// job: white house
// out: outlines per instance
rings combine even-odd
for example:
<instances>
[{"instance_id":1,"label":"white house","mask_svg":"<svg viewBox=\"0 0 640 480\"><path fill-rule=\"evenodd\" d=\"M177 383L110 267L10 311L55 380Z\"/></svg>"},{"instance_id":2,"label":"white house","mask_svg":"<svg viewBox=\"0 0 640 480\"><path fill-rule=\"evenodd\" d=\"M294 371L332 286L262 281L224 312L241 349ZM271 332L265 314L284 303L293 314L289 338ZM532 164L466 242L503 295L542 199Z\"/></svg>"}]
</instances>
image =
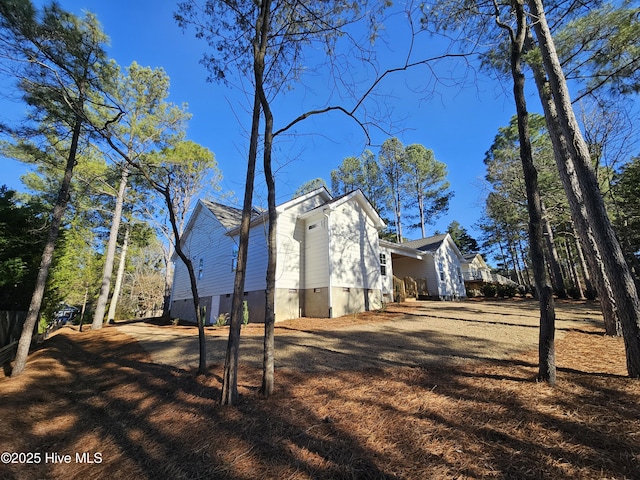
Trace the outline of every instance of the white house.
<instances>
[{"instance_id":1,"label":"white house","mask_svg":"<svg viewBox=\"0 0 640 480\"><path fill-rule=\"evenodd\" d=\"M400 244L379 240L378 234L386 225L360 190L335 198L323 187L277 206L277 250L275 292L276 321L301 317L329 318L362 311L377 309L394 300L393 275L426 278L429 286L429 298L462 298L465 293L460 266L461 255L449 235ZM205 323L213 323L218 316L231 310L241 215L241 210L213 202L199 201L186 227L182 242L183 248L192 260L196 274L200 302L206 309ZM249 321L264 322L267 255L268 212L253 210L251 225L244 297L248 303ZM173 318L194 319L191 289L186 267L176 257L170 314Z\"/></svg>"},{"instance_id":2,"label":"white house","mask_svg":"<svg viewBox=\"0 0 640 480\"><path fill-rule=\"evenodd\" d=\"M479 253L471 253L463 256L462 269L465 282L472 288L477 288L484 283L493 283L503 285L509 285L516 286L517 283L508 278L498 274L492 273L490 268Z\"/></svg>"},{"instance_id":3,"label":"white house","mask_svg":"<svg viewBox=\"0 0 640 480\"><path fill-rule=\"evenodd\" d=\"M447 233L403 243L399 245L388 242L380 241L383 246L391 251L394 275L400 278L409 277L416 279L426 279L427 296L432 299L458 299L466 296L461 264L463 260L463 256L450 235Z\"/></svg>"},{"instance_id":4,"label":"white house","mask_svg":"<svg viewBox=\"0 0 640 480\"><path fill-rule=\"evenodd\" d=\"M463 256L462 269L464 280L470 282L476 281L477 282L487 282L489 283L493 281L491 270L484 260L481 254L477 253L470 253Z\"/></svg>"},{"instance_id":5,"label":"white house","mask_svg":"<svg viewBox=\"0 0 640 480\"><path fill-rule=\"evenodd\" d=\"M334 199L324 187L278 206L275 311L277 320L301 317L333 317L360 311L381 308L383 302L378 232L386 226L359 189ZM183 247L193 261L201 304L206 307L206 322L210 323L221 313L230 312L237 255L241 210L211 202L199 201L189 221L183 237ZM250 321L264 321L266 279L268 214L255 210L251 225L244 297L248 302ZM194 319L188 274L185 266L178 259L176 263L171 301L171 314L173 318Z\"/></svg>"}]
</instances>

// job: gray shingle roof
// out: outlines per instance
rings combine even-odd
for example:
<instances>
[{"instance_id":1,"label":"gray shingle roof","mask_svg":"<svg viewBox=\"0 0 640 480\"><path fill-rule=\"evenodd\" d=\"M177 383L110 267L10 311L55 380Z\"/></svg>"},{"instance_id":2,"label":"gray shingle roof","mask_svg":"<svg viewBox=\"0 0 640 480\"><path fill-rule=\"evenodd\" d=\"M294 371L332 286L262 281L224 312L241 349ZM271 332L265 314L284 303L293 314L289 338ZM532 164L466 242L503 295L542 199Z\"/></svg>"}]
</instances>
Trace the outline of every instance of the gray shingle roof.
<instances>
[{"instance_id":1,"label":"gray shingle roof","mask_svg":"<svg viewBox=\"0 0 640 480\"><path fill-rule=\"evenodd\" d=\"M201 201L217 219L218 219L225 229L231 230L240 226L242 215L242 209L237 208L205 200ZM263 213L254 207L252 210L252 219L262 214Z\"/></svg>"},{"instance_id":2,"label":"gray shingle roof","mask_svg":"<svg viewBox=\"0 0 640 480\"><path fill-rule=\"evenodd\" d=\"M435 252L442 244L447 235L448 234L443 234L402 243L403 246L412 248L427 252Z\"/></svg>"}]
</instances>

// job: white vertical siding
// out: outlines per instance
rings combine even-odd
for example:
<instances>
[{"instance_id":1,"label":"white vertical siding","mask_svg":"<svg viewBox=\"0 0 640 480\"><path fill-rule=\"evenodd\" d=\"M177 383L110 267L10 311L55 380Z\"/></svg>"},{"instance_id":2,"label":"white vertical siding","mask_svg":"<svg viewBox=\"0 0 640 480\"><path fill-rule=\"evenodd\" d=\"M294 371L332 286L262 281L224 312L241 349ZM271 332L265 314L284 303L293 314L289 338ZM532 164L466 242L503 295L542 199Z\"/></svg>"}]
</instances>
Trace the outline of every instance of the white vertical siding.
<instances>
[{"instance_id":1,"label":"white vertical siding","mask_svg":"<svg viewBox=\"0 0 640 480\"><path fill-rule=\"evenodd\" d=\"M299 219L299 216L319 206L324 200L319 194L299 203L294 203L278 215L277 237L278 247L276 273L276 288L289 289L301 289L306 288L304 282L304 259L306 230L307 226L304 221Z\"/></svg>"},{"instance_id":2,"label":"white vertical siding","mask_svg":"<svg viewBox=\"0 0 640 480\"><path fill-rule=\"evenodd\" d=\"M331 249L330 256L331 262L332 286L337 287L351 287L367 289L381 289L379 257L380 251L377 230L366 213L355 200L340 206L331 213Z\"/></svg>"},{"instance_id":3,"label":"white vertical siding","mask_svg":"<svg viewBox=\"0 0 640 480\"><path fill-rule=\"evenodd\" d=\"M304 222L297 219L297 215L292 215L289 211L278 216L276 278L276 288L301 288L301 267L304 245Z\"/></svg>"},{"instance_id":4,"label":"white vertical siding","mask_svg":"<svg viewBox=\"0 0 640 480\"><path fill-rule=\"evenodd\" d=\"M328 245L327 218L322 214L318 214L306 219L304 226L305 230L304 255L304 288L309 289L314 288L327 287L329 282L329 254Z\"/></svg>"}]
</instances>

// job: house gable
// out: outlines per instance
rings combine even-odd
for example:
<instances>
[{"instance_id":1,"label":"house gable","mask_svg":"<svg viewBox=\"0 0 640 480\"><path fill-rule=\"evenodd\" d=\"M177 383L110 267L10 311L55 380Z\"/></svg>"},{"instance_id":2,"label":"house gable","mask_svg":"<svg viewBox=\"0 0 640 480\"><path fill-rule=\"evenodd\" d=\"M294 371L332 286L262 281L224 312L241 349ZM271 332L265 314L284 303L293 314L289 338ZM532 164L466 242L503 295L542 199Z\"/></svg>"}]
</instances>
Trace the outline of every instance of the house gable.
<instances>
[{"instance_id":1,"label":"house gable","mask_svg":"<svg viewBox=\"0 0 640 480\"><path fill-rule=\"evenodd\" d=\"M199 201L194 210L187 224L181 240L182 249L191 261L194 269L201 304L207 308L206 321L210 323L212 312L218 308L212 304L213 295L220 286L217 282L231 269L230 260L234 246L233 240L226 235L227 229L212 213L203 201ZM174 253L172 260L174 264L173 283L171 297L171 312L173 316L188 319L193 319L195 314L193 310L191 286L187 269L182 260ZM225 252L228 258L221 253Z\"/></svg>"},{"instance_id":2,"label":"house gable","mask_svg":"<svg viewBox=\"0 0 640 480\"><path fill-rule=\"evenodd\" d=\"M461 261L463 260L463 256L450 235L447 233L437 250L437 255L434 255L434 259L438 272L440 295L447 297L458 298L466 296Z\"/></svg>"},{"instance_id":3,"label":"house gable","mask_svg":"<svg viewBox=\"0 0 640 480\"><path fill-rule=\"evenodd\" d=\"M301 264L303 272L304 306L305 314L315 316L337 316L350 312L372 309L374 305L381 305L380 252L378 241L378 231L385 227L384 223L361 192L357 190L325 202L299 216L297 220L303 222L304 242L304 253Z\"/></svg>"},{"instance_id":4,"label":"house gable","mask_svg":"<svg viewBox=\"0 0 640 480\"><path fill-rule=\"evenodd\" d=\"M277 221L276 302L276 319L297 318L300 314L326 317L381 307L380 247L378 241L378 232L385 224L363 194L358 190L335 198L323 187L283 203L276 208ZM233 288L233 251L237 250L242 213L240 209L208 201L200 201L188 223L188 230L183 239L198 275L198 286L201 299L208 299L213 317L228 308ZM245 288L251 317L257 312L263 315L264 293L266 278L268 216L265 211L254 209L252 214ZM176 267L174 300L186 301L191 297L186 267Z\"/></svg>"}]
</instances>

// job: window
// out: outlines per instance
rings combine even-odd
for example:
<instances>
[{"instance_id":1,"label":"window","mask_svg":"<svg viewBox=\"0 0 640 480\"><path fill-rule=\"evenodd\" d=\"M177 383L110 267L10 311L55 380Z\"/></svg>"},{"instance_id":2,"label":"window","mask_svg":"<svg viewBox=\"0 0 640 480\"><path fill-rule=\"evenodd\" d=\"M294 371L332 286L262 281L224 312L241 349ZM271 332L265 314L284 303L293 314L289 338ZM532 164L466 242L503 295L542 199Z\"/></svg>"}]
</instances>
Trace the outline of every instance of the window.
<instances>
[{"instance_id":1,"label":"window","mask_svg":"<svg viewBox=\"0 0 640 480\"><path fill-rule=\"evenodd\" d=\"M236 271L237 267L238 253L238 249L236 248L234 248L232 252L231 267L231 271L234 272Z\"/></svg>"},{"instance_id":2,"label":"window","mask_svg":"<svg viewBox=\"0 0 640 480\"><path fill-rule=\"evenodd\" d=\"M386 254L382 254L382 253L379 255L380 259L380 264L381 274L382 276L386 276Z\"/></svg>"},{"instance_id":3,"label":"window","mask_svg":"<svg viewBox=\"0 0 640 480\"><path fill-rule=\"evenodd\" d=\"M460 268L461 267L457 267L458 279L461 284L463 283L463 279L462 272Z\"/></svg>"},{"instance_id":4,"label":"window","mask_svg":"<svg viewBox=\"0 0 640 480\"><path fill-rule=\"evenodd\" d=\"M438 261L439 269L440 281L444 281L445 279L444 264L445 263L441 260Z\"/></svg>"},{"instance_id":5,"label":"window","mask_svg":"<svg viewBox=\"0 0 640 480\"><path fill-rule=\"evenodd\" d=\"M204 266L204 262L203 258L200 258L199 260L198 273L198 279L202 279L203 277Z\"/></svg>"}]
</instances>

